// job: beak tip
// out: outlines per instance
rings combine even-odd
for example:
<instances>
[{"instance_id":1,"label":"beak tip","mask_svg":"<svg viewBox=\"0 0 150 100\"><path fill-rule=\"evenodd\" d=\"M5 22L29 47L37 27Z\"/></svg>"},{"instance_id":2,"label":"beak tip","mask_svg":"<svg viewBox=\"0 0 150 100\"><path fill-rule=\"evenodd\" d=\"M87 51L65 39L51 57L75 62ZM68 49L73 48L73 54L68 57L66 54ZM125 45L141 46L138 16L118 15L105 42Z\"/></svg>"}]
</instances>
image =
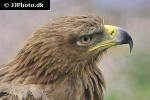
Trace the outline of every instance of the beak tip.
<instances>
[{"instance_id":1,"label":"beak tip","mask_svg":"<svg viewBox=\"0 0 150 100\"><path fill-rule=\"evenodd\" d=\"M132 52L132 48L130 46L130 54Z\"/></svg>"},{"instance_id":2,"label":"beak tip","mask_svg":"<svg viewBox=\"0 0 150 100\"><path fill-rule=\"evenodd\" d=\"M130 48L130 54L133 48L133 43L132 38L130 41L129 39L129 43L128 41Z\"/></svg>"},{"instance_id":3,"label":"beak tip","mask_svg":"<svg viewBox=\"0 0 150 100\"><path fill-rule=\"evenodd\" d=\"M131 37L128 32L127 32L121 28L118 28L118 32L119 32L117 39L118 37L118 41L120 38L121 43L120 41L120 44L129 44L130 48L130 54L133 48L133 41Z\"/></svg>"}]
</instances>

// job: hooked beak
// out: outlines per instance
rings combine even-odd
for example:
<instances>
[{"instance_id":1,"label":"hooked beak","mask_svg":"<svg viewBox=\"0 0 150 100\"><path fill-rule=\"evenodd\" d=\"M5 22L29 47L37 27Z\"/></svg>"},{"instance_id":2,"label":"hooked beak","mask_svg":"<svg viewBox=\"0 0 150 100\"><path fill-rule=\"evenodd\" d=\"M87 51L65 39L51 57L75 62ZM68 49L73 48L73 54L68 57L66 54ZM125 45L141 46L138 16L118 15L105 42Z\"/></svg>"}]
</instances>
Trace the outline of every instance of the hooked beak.
<instances>
[{"instance_id":1,"label":"hooked beak","mask_svg":"<svg viewBox=\"0 0 150 100\"><path fill-rule=\"evenodd\" d=\"M123 29L122 28L110 25L104 25L104 28L106 33L110 38L107 40L101 42L97 44L93 47L88 50L91 51L92 51L98 48L105 47L107 48L112 46L124 44L129 44L130 48L130 53L132 50L133 46L133 42L131 36L127 33L129 32L127 32Z\"/></svg>"}]
</instances>

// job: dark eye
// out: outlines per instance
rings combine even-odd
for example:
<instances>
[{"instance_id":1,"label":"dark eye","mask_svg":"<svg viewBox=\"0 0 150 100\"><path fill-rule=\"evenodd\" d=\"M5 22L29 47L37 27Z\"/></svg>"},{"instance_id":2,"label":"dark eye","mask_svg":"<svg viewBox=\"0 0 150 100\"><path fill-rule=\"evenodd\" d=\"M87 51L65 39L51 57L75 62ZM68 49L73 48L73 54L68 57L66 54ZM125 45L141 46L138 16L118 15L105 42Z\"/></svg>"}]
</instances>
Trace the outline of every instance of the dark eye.
<instances>
[{"instance_id":1,"label":"dark eye","mask_svg":"<svg viewBox=\"0 0 150 100\"><path fill-rule=\"evenodd\" d=\"M81 42L84 44L88 44L92 39L92 37L90 36L84 36L81 38Z\"/></svg>"}]
</instances>

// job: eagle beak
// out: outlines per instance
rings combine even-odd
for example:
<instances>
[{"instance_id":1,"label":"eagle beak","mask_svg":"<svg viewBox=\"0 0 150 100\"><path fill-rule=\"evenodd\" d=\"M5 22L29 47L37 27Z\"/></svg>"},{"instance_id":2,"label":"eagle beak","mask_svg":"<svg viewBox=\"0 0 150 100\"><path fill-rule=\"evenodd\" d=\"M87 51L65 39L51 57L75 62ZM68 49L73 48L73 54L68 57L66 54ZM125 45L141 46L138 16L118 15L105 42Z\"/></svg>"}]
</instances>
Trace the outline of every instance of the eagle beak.
<instances>
[{"instance_id":1,"label":"eagle beak","mask_svg":"<svg viewBox=\"0 0 150 100\"><path fill-rule=\"evenodd\" d=\"M123 29L122 28L110 25L104 25L104 27L105 31L109 38L108 40L102 41L94 46L95 47L90 48L89 51L92 51L98 48L105 47L106 48L117 45L125 44L129 44L130 48L130 53L132 50L133 46L133 42L131 36Z\"/></svg>"}]
</instances>

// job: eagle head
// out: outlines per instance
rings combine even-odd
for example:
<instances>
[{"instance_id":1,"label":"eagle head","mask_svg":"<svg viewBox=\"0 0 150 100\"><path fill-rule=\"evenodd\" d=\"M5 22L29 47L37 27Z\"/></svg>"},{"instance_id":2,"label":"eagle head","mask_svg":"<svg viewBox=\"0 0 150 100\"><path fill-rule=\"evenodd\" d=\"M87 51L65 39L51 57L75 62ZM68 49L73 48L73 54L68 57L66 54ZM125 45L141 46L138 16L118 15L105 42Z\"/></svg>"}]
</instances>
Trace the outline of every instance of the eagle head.
<instances>
[{"instance_id":1,"label":"eagle head","mask_svg":"<svg viewBox=\"0 0 150 100\"><path fill-rule=\"evenodd\" d=\"M5 70L1 70L0 76L3 76L1 82L5 82L19 84L48 84L50 85L48 94L53 89L52 98L55 98L55 100L102 100L103 87L105 87L104 79L100 70L96 64L97 59L102 56L103 53L110 47L123 44L130 44L130 52L133 46L133 42L131 36L123 29L119 27L111 25L105 25L100 17L87 15L82 16L71 16L63 17L50 21L34 33L32 38L29 39L27 43L23 48L18 54L17 56L13 61L6 65L7 66ZM63 91L65 91L63 95Z\"/></svg>"}]
</instances>

